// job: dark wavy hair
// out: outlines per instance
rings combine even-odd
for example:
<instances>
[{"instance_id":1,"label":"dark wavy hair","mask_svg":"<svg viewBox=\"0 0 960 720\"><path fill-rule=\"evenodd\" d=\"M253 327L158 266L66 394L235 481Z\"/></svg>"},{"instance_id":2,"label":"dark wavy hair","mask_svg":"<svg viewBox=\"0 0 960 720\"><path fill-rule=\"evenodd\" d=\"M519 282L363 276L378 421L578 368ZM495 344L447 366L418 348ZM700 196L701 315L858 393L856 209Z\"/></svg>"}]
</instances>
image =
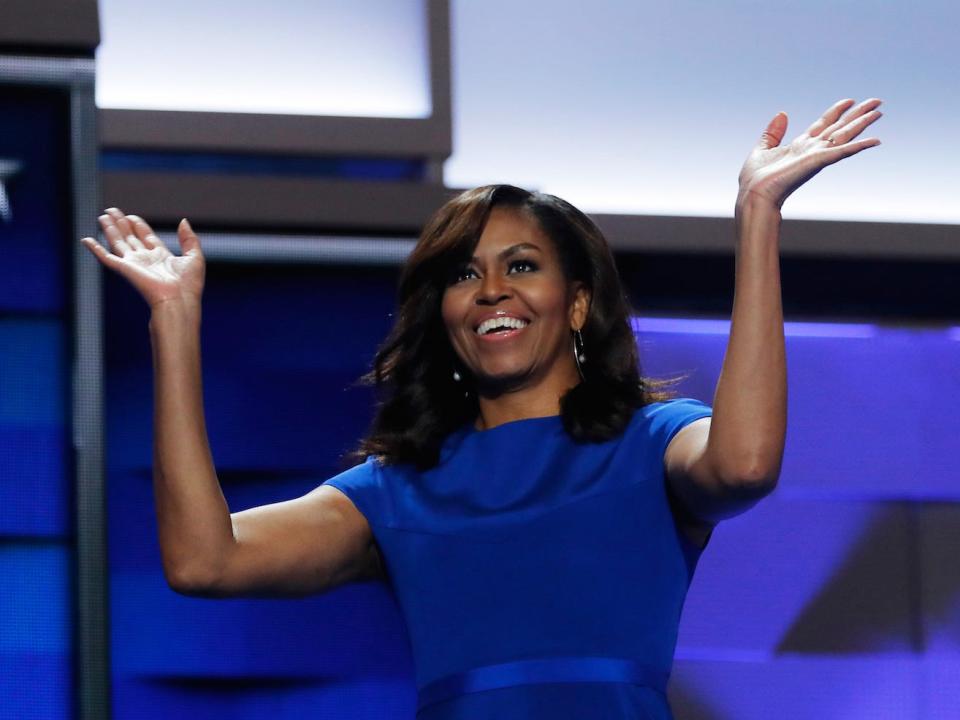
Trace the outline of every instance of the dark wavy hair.
<instances>
[{"instance_id":1,"label":"dark wavy hair","mask_svg":"<svg viewBox=\"0 0 960 720\"><path fill-rule=\"evenodd\" d=\"M556 196L502 184L479 187L460 194L441 207L428 222L402 270L399 284L397 317L393 327L375 355L372 369L360 381L377 387L380 402L368 433L347 459L356 463L373 454L383 463L411 463L424 470L437 464L440 448L448 434L479 416L479 405L468 374L458 383L452 379L453 368L462 366L449 341L441 315L442 297L456 270L470 260L492 208L513 208L534 219L555 245L567 283L582 282L592 298L582 333L587 360L583 366L584 380L565 394L560 402L563 427L578 442L599 442L620 435L638 407L675 396L669 387L681 378L654 379L641 376L637 345L630 323L631 309L620 280L610 248L598 227L583 212Z\"/></svg>"}]
</instances>

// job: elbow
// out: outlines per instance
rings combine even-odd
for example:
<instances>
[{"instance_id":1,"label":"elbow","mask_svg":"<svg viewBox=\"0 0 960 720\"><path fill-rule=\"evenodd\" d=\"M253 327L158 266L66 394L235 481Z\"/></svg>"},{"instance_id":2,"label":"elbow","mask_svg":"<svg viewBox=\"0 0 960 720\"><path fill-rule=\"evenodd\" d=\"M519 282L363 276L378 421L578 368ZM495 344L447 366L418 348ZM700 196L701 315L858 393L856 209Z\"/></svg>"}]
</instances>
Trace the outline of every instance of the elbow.
<instances>
[{"instance_id":1,"label":"elbow","mask_svg":"<svg viewBox=\"0 0 960 720\"><path fill-rule=\"evenodd\" d=\"M773 492L777 488L780 472L780 463L758 463L750 463L741 468L725 473L722 478L721 483L729 495L744 499L759 500Z\"/></svg>"},{"instance_id":2,"label":"elbow","mask_svg":"<svg viewBox=\"0 0 960 720\"><path fill-rule=\"evenodd\" d=\"M215 574L207 569L188 565L175 565L164 563L164 576L169 587L175 592L182 595L192 597L219 597L218 584Z\"/></svg>"}]
</instances>

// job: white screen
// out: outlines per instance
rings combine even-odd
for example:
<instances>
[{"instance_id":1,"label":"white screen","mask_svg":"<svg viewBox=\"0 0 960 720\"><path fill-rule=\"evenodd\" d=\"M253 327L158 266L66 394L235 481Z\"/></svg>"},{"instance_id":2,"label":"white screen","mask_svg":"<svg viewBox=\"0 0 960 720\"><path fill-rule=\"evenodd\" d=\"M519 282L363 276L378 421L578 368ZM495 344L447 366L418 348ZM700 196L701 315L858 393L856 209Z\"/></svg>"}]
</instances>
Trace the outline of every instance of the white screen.
<instances>
[{"instance_id":1,"label":"white screen","mask_svg":"<svg viewBox=\"0 0 960 720\"><path fill-rule=\"evenodd\" d=\"M425 0L284 0L277 2L194 0L168 0L160 3L143 0L100 0L103 41L98 51L97 102L100 107L118 108L420 118L431 115L426 6Z\"/></svg>"},{"instance_id":2,"label":"white screen","mask_svg":"<svg viewBox=\"0 0 960 720\"><path fill-rule=\"evenodd\" d=\"M460 188L503 181L554 193L591 212L731 216L741 163L768 121L779 109L789 113L788 139L802 131L835 99L882 97L885 116L861 137L877 135L884 143L823 172L786 201L785 217L959 223L960 217L958 126L960 122L960 40L960 2L942 0L915 3L808 0L801 2L653 2L546 0L453 0L454 154L446 166L447 183Z\"/></svg>"}]
</instances>

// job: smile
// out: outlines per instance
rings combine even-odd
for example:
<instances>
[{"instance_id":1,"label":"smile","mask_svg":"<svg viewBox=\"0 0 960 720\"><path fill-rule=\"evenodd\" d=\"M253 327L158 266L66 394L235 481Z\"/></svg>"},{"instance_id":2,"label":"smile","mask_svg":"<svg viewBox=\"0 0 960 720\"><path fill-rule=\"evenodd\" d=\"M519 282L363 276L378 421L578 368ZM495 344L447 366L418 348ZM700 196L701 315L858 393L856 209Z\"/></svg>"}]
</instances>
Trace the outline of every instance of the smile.
<instances>
[{"instance_id":1,"label":"smile","mask_svg":"<svg viewBox=\"0 0 960 720\"><path fill-rule=\"evenodd\" d=\"M501 330L477 337L482 344L496 344L510 341L525 331L525 328L519 328L515 329L511 328L506 330Z\"/></svg>"},{"instance_id":2,"label":"smile","mask_svg":"<svg viewBox=\"0 0 960 720\"><path fill-rule=\"evenodd\" d=\"M506 316L501 316L488 319L482 322L475 330L476 334L482 337L511 336L516 334L524 329L530 322L519 318Z\"/></svg>"}]
</instances>

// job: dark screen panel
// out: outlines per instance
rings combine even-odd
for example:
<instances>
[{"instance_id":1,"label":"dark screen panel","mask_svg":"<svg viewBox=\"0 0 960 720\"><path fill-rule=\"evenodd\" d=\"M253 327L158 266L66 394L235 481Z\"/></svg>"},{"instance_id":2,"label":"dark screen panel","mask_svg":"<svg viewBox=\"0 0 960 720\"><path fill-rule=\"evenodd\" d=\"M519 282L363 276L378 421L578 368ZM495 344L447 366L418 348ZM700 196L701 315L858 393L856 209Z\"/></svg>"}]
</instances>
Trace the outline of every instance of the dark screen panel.
<instances>
[{"instance_id":1,"label":"dark screen panel","mask_svg":"<svg viewBox=\"0 0 960 720\"><path fill-rule=\"evenodd\" d=\"M0 718L71 717L74 711L74 647L72 589L74 553L72 510L72 464L69 453L70 423L69 386L68 235L71 224L70 201L69 108L67 92L0 84L0 305L0 669Z\"/></svg>"}]
</instances>

